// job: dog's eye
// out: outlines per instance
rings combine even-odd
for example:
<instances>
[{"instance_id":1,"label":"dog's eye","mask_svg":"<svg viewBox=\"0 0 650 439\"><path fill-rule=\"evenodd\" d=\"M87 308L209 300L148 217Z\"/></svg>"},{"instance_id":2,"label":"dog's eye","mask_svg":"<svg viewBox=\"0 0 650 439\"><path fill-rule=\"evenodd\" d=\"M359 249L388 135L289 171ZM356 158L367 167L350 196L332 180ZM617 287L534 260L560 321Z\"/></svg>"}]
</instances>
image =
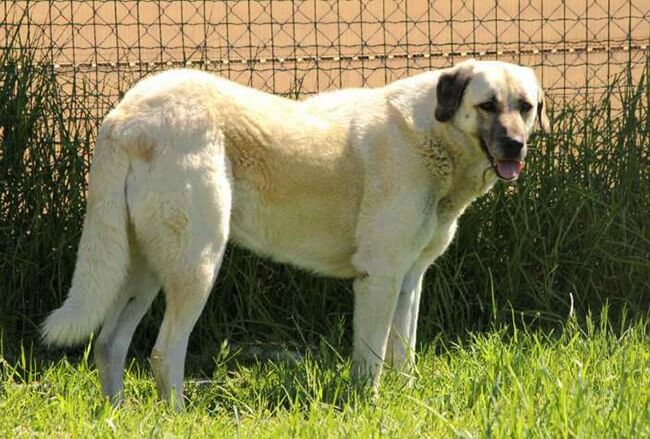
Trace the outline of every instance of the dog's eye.
<instances>
[{"instance_id":1,"label":"dog's eye","mask_svg":"<svg viewBox=\"0 0 650 439\"><path fill-rule=\"evenodd\" d=\"M526 113L527 113L533 108L531 104L525 101L522 101L520 104L520 111L525 114Z\"/></svg>"},{"instance_id":2,"label":"dog's eye","mask_svg":"<svg viewBox=\"0 0 650 439\"><path fill-rule=\"evenodd\" d=\"M478 105L478 107L484 111L491 113L493 113L497 111L497 106L495 101L488 101Z\"/></svg>"}]
</instances>

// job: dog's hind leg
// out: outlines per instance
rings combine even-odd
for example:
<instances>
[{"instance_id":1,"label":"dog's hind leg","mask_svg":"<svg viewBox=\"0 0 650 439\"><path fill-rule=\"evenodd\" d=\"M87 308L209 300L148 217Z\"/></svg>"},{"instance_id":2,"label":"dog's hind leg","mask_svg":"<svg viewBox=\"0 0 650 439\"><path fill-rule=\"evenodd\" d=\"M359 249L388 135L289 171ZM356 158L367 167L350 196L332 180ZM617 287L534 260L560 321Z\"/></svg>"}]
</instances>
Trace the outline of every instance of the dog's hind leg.
<instances>
[{"instance_id":1,"label":"dog's hind leg","mask_svg":"<svg viewBox=\"0 0 650 439\"><path fill-rule=\"evenodd\" d=\"M167 400L177 410L184 406L183 393L184 363L190 334L205 304L213 284L219 263L219 258L215 252L209 262L205 261L191 273L186 273L176 282L165 284L166 311L155 346L151 354L151 363L158 391L161 398Z\"/></svg>"},{"instance_id":2,"label":"dog's hind leg","mask_svg":"<svg viewBox=\"0 0 650 439\"><path fill-rule=\"evenodd\" d=\"M112 306L106 318L94 347L94 354L95 362L99 372L103 393L115 404L119 404L123 399L123 373L129 346L134 333L139 323L153 301L160 289L160 283L141 256L132 254L131 265L127 279L118 299Z\"/></svg>"},{"instance_id":3,"label":"dog's hind leg","mask_svg":"<svg viewBox=\"0 0 650 439\"><path fill-rule=\"evenodd\" d=\"M178 258L184 262L168 273L163 283L166 301L166 309L157 340L151 355L151 362L160 397L169 401L177 410L183 406L183 388L184 364L189 336L206 302L212 287L224 253L227 237L227 224L214 224L214 230L211 236L195 234L192 240L201 240L201 245L186 251L184 256Z\"/></svg>"},{"instance_id":4,"label":"dog's hind leg","mask_svg":"<svg viewBox=\"0 0 650 439\"><path fill-rule=\"evenodd\" d=\"M232 194L227 158L217 150L208 157L185 158L187 162L199 164L199 169L178 169L175 180L160 184L160 188L166 190L159 197L160 214L149 218L157 224L152 228L150 223L143 226L151 231L147 252L147 261L151 260L153 269L162 281L166 304L165 315L151 357L151 363L160 396L169 401L177 410L183 406L183 388L184 364L189 336L207 300L222 260L228 237Z\"/></svg>"}]
</instances>

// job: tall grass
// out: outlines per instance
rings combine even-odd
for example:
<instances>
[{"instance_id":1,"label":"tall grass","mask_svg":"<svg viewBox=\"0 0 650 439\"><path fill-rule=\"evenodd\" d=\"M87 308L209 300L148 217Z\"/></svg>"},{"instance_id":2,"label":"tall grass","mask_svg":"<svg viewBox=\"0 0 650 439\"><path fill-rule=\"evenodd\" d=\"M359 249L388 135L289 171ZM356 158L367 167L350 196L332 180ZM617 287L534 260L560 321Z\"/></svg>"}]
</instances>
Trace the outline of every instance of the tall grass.
<instances>
[{"instance_id":1,"label":"tall grass","mask_svg":"<svg viewBox=\"0 0 650 439\"><path fill-rule=\"evenodd\" d=\"M609 301L613 316L622 307L634 315L647 313L650 294L650 158L650 124L648 114L650 72L647 68L640 82L624 77L610 90L622 100L622 111L612 113L609 94L585 113L576 108L555 108L553 134L535 136L525 174L514 184L499 184L489 195L479 200L462 218L457 239L427 275L420 325L421 342L426 343L441 333L457 335L471 329L480 330L493 321L510 321L514 316L541 325L564 320L572 306L579 317ZM68 99L50 66L39 62L17 40L0 54L0 322L6 354L21 342L36 340L38 326L48 312L61 304L70 282L83 214L87 171L96 129L94 117L81 99ZM216 286L196 329L190 352L214 355L224 337L243 344L256 341L299 345L316 344L322 335L346 348L349 342L353 296L349 283L323 279L258 258L245 251L230 248ZM154 338L164 303L160 298L144 321L134 346L137 353L147 353Z\"/></svg>"},{"instance_id":2,"label":"tall grass","mask_svg":"<svg viewBox=\"0 0 650 439\"><path fill-rule=\"evenodd\" d=\"M76 99L66 99L50 64L37 62L33 50L22 48L18 35L6 45L16 50L4 49L0 54L0 218L0 325L7 342L32 337L45 311L62 298L69 283L85 201L86 174L95 127L85 110Z\"/></svg>"}]
</instances>

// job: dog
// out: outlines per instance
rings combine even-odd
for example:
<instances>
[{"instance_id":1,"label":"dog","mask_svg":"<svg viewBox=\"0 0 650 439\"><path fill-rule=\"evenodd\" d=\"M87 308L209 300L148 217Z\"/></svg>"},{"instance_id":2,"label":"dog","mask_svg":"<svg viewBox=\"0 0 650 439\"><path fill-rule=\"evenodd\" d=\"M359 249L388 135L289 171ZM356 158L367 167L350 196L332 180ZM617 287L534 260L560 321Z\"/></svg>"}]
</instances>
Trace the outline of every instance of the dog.
<instances>
[{"instance_id":1,"label":"dog","mask_svg":"<svg viewBox=\"0 0 650 439\"><path fill-rule=\"evenodd\" d=\"M64 304L47 318L42 329L45 343L65 346L81 342L101 326L94 353L104 394L118 403L123 397L123 369L133 332L162 286L167 308L150 358L159 394L179 409L183 404L184 363L189 336L213 287L228 240L259 254L327 276L354 280L353 373L377 388L384 361L401 370L413 368L418 313L424 272L447 248L455 233L458 219L473 200L485 193L499 180L514 181L524 168L528 140L537 119L544 131L549 129L543 91L532 69L502 62L468 60L450 68L429 71L373 89L347 89L320 94L300 102L264 93L199 70L171 70L143 79L132 88L102 122L90 171L87 207L72 284Z\"/></svg>"}]
</instances>

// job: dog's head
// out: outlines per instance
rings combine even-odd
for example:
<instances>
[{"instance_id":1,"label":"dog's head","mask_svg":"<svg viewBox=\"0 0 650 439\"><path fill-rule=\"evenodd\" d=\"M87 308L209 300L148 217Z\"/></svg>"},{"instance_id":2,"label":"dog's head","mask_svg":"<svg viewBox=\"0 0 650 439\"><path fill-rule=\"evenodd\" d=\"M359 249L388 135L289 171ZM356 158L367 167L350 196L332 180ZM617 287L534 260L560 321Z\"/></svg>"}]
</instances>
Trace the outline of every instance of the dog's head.
<instances>
[{"instance_id":1,"label":"dog's head","mask_svg":"<svg viewBox=\"0 0 650 439\"><path fill-rule=\"evenodd\" d=\"M523 168L527 150L527 141L537 119L543 130L549 131L549 122L547 118L543 91L532 69L502 62L469 60L450 68L441 71L436 86L436 98L434 117L439 122L451 125L452 132L456 132L464 138L464 143L477 154L484 154L500 178L506 180L516 179Z\"/></svg>"}]
</instances>

